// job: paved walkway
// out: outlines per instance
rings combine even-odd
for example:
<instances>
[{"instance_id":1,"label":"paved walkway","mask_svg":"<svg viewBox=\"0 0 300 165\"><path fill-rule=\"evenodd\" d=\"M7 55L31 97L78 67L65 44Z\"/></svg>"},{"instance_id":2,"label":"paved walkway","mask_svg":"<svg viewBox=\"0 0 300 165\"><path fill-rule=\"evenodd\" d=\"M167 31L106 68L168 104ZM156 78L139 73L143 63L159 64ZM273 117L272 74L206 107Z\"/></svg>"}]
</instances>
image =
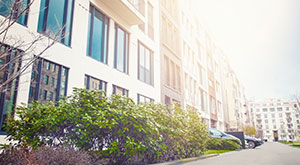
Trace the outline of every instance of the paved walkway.
<instances>
[{"instance_id":1,"label":"paved walkway","mask_svg":"<svg viewBox=\"0 0 300 165\"><path fill-rule=\"evenodd\" d=\"M255 149L251 149L245 150L226 153L222 154L219 156L206 159L200 160L194 162L186 163L189 165L198 165L196 164L205 165L300 165L300 148L295 148L284 144L272 142L268 142L259 147Z\"/></svg>"}]
</instances>

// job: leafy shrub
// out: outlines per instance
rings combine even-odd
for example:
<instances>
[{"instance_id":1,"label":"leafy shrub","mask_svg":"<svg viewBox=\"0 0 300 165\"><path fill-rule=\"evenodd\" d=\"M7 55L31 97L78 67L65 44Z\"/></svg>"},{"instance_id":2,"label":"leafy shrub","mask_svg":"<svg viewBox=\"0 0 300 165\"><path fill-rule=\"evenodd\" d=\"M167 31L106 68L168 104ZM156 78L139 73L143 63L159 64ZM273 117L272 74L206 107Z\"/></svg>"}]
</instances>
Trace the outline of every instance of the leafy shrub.
<instances>
[{"instance_id":1,"label":"leafy shrub","mask_svg":"<svg viewBox=\"0 0 300 165\"><path fill-rule=\"evenodd\" d=\"M18 120L12 118L8 120L7 128L8 140L18 141L17 147L33 148L35 150L44 145L56 148L60 146L66 147L70 150L77 150L89 152L90 154L95 155L100 159L105 158L109 160L108 164L122 164L135 162L142 164L159 162L194 156L198 156L203 152L208 135L205 125L202 124L198 113L192 110L185 110L174 106L170 107L154 103L146 104L136 104L129 98L113 95L107 98L104 93L100 91L90 91L82 89L74 89L73 95L62 99L56 103L41 104L35 101L30 107L23 106L16 109Z\"/></svg>"},{"instance_id":2,"label":"leafy shrub","mask_svg":"<svg viewBox=\"0 0 300 165\"><path fill-rule=\"evenodd\" d=\"M207 143L206 146L207 149L222 150L235 150L239 148L240 148L239 142L231 139L224 139L214 138L210 138Z\"/></svg>"},{"instance_id":3,"label":"leafy shrub","mask_svg":"<svg viewBox=\"0 0 300 165\"><path fill-rule=\"evenodd\" d=\"M225 150L235 150L239 148L240 148L240 146L236 140L226 139L225 138L222 142L222 146L224 149Z\"/></svg>"}]
</instances>

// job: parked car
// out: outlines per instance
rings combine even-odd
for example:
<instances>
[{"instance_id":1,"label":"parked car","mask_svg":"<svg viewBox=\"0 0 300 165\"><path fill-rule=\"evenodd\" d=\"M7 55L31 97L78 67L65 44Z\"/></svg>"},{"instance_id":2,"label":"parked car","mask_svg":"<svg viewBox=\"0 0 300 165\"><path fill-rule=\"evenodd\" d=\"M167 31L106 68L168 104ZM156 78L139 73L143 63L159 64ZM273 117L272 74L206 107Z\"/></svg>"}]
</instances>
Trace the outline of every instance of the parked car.
<instances>
[{"instance_id":1,"label":"parked car","mask_svg":"<svg viewBox=\"0 0 300 165\"><path fill-rule=\"evenodd\" d=\"M241 139L239 139L236 137L229 134L227 134L214 128L210 128L209 131L211 139L212 138L216 138L229 139L236 140L239 144L240 145L242 144L240 140Z\"/></svg>"},{"instance_id":2,"label":"parked car","mask_svg":"<svg viewBox=\"0 0 300 165\"><path fill-rule=\"evenodd\" d=\"M247 148L252 149L257 148L255 147L259 146L263 144L263 141L259 139L247 136L245 136L245 139Z\"/></svg>"}]
</instances>

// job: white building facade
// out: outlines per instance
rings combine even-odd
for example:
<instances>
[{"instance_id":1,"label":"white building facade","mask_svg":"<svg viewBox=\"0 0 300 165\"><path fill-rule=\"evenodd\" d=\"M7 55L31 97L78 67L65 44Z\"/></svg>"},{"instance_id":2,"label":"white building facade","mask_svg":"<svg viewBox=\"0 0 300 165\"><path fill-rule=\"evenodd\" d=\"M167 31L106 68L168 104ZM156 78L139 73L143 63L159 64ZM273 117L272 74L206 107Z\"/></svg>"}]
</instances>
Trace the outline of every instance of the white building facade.
<instances>
[{"instance_id":1,"label":"white building facade","mask_svg":"<svg viewBox=\"0 0 300 165\"><path fill-rule=\"evenodd\" d=\"M255 122L255 126L257 130L257 136L261 138L266 139L270 141L299 141L300 139L300 123L299 112L295 106L298 106L296 101L283 100L277 99L265 99L264 101L254 102L250 102L250 108L253 109L254 113Z\"/></svg>"},{"instance_id":2,"label":"white building facade","mask_svg":"<svg viewBox=\"0 0 300 165\"><path fill-rule=\"evenodd\" d=\"M159 37L159 30L152 27L158 27L158 5L158 0L42 0L36 0L30 7L28 14L23 22L14 24L8 34L12 37L20 37L26 42L30 42L31 33L38 35L50 31L55 32L64 25L66 36L44 53L42 57L31 66L26 73L20 76L18 86L13 100L7 100L8 92L1 93L1 129L5 124L5 120L13 110L8 108L7 103L11 102L16 105L27 104L34 100L42 102L53 101L58 100L60 96L71 95L74 87L92 89L102 89L108 94L119 94L132 98L135 102L148 101L160 101L160 74ZM139 28L138 25L144 25L144 29ZM0 19L6 19L3 15ZM5 130L1 130L3 134Z\"/></svg>"}]
</instances>

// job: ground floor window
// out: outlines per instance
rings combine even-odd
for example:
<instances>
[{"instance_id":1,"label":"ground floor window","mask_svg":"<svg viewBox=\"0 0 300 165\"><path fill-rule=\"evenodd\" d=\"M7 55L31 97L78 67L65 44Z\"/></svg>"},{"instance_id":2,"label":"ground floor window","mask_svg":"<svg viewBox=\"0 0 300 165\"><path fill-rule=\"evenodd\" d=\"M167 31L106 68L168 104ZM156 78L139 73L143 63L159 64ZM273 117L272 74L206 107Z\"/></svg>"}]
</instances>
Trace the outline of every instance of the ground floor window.
<instances>
[{"instance_id":1,"label":"ground floor window","mask_svg":"<svg viewBox=\"0 0 300 165\"><path fill-rule=\"evenodd\" d=\"M138 95L137 101L138 103L143 102L154 102L154 99L153 99L149 97L143 96L145 95L138 94L137 97Z\"/></svg>"},{"instance_id":2,"label":"ground floor window","mask_svg":"<svg viewBox=\"0 0 300 165\"><path fill-rule=\"evenodd\" d=\"M5 128L7 118L14 115L14 105L16 101L17 92L18 88L19 74L20 67L22 54L22 51L18 50L6 45L2 44L0 44L0 85L1 83L0 90L0 134L5 134L4 126Z\"/></svg>"},{"instance_id":3,"label":"ground floor window","mask_svg":"<svg viewBox=\"0 0 300 165\"><path fill-rule=\"evenodd\" d=\"M63 66L47 60L45 59L39 58L41 59L36 60L33 66L31 75L31 79L29 95L28 103L30 103L35 100L37 100L43 103L45 103L49 101L58 101L61 96L66 96L67 92L67 88L68 74L69 69Z\"/></svg>"},{"instance_id":4,"label":"ground floor window","mask_svg":"<svg viewBox=\"0 0 300 165\"><path fill-rule=\"evenodd\" d=\"M113 86L113 94L120 95L120 96L124 96L128 97L128 90L124 88L114 85Z\"/></svg>"},{"instance_id":5,"label":"ground floor window","mask_svg":"<svg viewBox=\"0 0 300 165\"><path fill-rule=\"evenodd\" d=\"M107 90L107 82L104 81L93 77L88 75L85 75L85 88L89 90L103 90L105 93Z\"/></svg>"}]
</instances>

